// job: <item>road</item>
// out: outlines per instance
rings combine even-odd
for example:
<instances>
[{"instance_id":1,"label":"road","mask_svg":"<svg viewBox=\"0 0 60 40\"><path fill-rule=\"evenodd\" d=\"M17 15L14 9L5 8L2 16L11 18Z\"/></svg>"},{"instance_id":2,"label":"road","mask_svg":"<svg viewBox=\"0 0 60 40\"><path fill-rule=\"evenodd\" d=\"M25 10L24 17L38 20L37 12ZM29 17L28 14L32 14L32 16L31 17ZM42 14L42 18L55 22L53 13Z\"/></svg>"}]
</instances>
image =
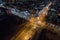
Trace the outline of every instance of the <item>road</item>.
<instances>
[{"instance_id":1,"label":"road","mask_svg":"<svg viewBox=\"0 0 60 40\"><path fill-rule=\"evenodd\" d=\"M32 35L33 37L36 31L37 31L38 27L41 27L43 29L44 27L45 29L47 25L45 21L43 20L45 20L45 16L48 15L46 13L48 12L49 8L51 5L51 3L50 3L39 12L39 16L35 18L35 17L30 18L29 20L30 21L23 25L25 26L21 29L20 30L16 35L11 38L11 40L32 40L29 38L32 38ZM39 25L40 26L38 26L38 25ZM40 30L41 30L42 29L40 29Z\"/></svg>"}]
</instances>

